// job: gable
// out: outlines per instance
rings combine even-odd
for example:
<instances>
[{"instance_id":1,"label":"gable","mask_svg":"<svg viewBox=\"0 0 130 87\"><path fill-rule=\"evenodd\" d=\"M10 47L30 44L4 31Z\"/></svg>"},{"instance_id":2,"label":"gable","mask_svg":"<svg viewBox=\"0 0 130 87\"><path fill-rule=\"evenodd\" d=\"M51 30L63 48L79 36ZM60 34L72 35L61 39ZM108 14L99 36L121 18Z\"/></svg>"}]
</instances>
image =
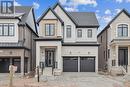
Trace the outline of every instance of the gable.
<instances>
[{"instance_id":1,"label":"gable","mask_svg":"<svg viewBox=\"0 0 130 87\"><path fill-rule=\"evenodd\" d=\"M53 14L51 10L49 10L47 14L42 18L45 19L57 19L57 17Z\"/></svg>"},{"instance_id":2,"label":"gable","mask_svg":"<svg viewBox=\"0 0 130 87\"><path fill-rule=\"evenodd\" d=\"M54 8L54 10L58 15L61 19L65 19L64 18L68 21L72 22L73 24L78 25L76 23L70 16L58 2L54 7L53 10Z\"/></svg>"},{"instance_id":3,"label":"gable","mask_svg":"<svg viewBox=\"0 0 130 87\"><path fill-rule=\"evenodd\" d=\"M130 24L130 17L127 16L129 15L126 15L123 11L111 24L111 25L117 23L115 24L122 23L126 23Z\"/></svg>"}]
</instances>

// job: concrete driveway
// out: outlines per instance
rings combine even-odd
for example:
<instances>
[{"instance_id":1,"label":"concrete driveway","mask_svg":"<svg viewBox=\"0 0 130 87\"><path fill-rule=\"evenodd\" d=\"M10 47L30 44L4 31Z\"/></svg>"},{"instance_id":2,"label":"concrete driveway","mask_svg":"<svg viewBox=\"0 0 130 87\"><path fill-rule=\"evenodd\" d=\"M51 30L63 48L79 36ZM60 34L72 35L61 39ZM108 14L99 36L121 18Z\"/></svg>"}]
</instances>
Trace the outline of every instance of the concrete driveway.
<instances>
[{"instance_id":1,"label":"concrete driveway","mask_svg":"<svg viewBox=\"0 0 130 87\"><path fill-rule=\"evenodd\" d=\"M32 84L37 86L27 86L28 87L123 87L123 82L118 80L114 80L110 78L106 77L108 76L101 75L94 73L76 73L70 72L72 73L64 73L60 76L54 76L48 77L46 78L45 76L41 76L40 83L37 83L37 82L36 78L32 78L28 79L24 78L19 78L19 77L17 74L14 78L14 84L18 85L16 86L19 87L26 87L22 84L26 84L30 83L28 84L32 85ZM4 87L2 86L1 86L2 84L7 85L9 82L9 75L7 74L0 74L0 83L0 87Z\"/></svg>"},{"instance_id":2,"label":"concrete driveway","mask_svg":"<svg viewBox=\"0 0 130 87\"><path fill-rule=\"evenodd\" d=\"M74 87L72 86L77 87L123 87L123 82L114 80L107 77L108 76L101 75L94 73L81 73L83 72L77 73L70 72L72 73L70 73L66 72L68 73L63 73L63 74L62 76L52 77L54 78L50 77L47 77L48 79L47 83L51 84L52 86L55 85L61 85L61 87ZM43 78L42 82L44 80Z\"/></svg>"}]
</instances>

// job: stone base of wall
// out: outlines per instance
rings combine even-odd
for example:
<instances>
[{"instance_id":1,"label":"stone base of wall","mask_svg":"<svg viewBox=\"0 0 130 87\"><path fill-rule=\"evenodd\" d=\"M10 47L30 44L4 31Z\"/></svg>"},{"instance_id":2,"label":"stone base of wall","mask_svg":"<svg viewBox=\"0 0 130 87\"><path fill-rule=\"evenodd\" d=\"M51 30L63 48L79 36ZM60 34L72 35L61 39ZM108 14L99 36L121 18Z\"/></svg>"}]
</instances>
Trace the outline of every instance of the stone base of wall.
<instances>
[{"instance_id":1,"label":"stone base of wall","mask_svg":"<svg viewBox=\"0 0 130 87\"><path fill-rule=\"evenodd\" d=\"M53 71L54 76L60 76L62 74L62 70L60 69L54 69L54 73Z\"/></svg>"},{"instance_id":2,"label":"stone base of wall","mask_svg":"<svg viewBox=\"0 0 130 87\"><path fill-rule=\"evenodd\" d=\"M126 74L123 69L122 67L118 67L114 66L116 67L111 67L110 71L110 75L115 76L122 75Z\"/></svg>"}]
</instances>

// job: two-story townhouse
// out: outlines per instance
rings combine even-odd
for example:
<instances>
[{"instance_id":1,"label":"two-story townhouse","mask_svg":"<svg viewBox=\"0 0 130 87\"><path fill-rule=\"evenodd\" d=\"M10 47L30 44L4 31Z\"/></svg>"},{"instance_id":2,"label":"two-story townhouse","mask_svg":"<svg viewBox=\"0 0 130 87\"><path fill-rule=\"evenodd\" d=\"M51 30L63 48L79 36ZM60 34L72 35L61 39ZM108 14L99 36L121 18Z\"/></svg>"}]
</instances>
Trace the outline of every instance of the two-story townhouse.
<instances>
[{"instance_id":1,"label":"two-story townhouse","mask_svg":"<svg viewBox=\"0 0 130 87\"><path fill-rule=\"evenodd\" d=\"M37 31L36 24L33 7L31 6L15 6L14 12L10 14L7 12L5 13L1 12L0 17L0 73L8 73L9 71L9 65L13 65L17 66L17 73L21 73L23 76L26 73L30 72L34 68L36 63L34 62L36 61L35 48L36 44L34 40L32 39L38 37ZM2 10L5 11L7 10Z\"/></svg>"},{"instance_id":2,"label":"two-story townhouse","mask_svg":"<svg viewBox=\"0 0 130 87\"><path fill-rule=\"evenodd\" d=\"M99 69L101 70L105 70L103 69L107 68L109 72L114 72L115 74L119 74L130 73L130 26L129 28L130 24L130 14L124 9L116 15L101 32L100 34L99 32L98 39L99 44L100 42L99 51Z\"/></svg>"},{"instance_id":3,"label":"two-story townhouse","mask_svg":"<svg viewBox=\"0 0 130 87\"><path fill-rule=\"evenodd\" d=\"M51 8L47 9L43 14L38 20L39 28L39 38L36 38L36 66L40 66L41 68L42 64L45 68L44 71L48 70L48 73L53 73L53 71L58 72L97 72L98 70L98 48L99 44L97 42L97 30L99 26L95 13L91 12L68 12L59 4L61 3L57 3L56 5Z\"/></svg>"}]
</instances>

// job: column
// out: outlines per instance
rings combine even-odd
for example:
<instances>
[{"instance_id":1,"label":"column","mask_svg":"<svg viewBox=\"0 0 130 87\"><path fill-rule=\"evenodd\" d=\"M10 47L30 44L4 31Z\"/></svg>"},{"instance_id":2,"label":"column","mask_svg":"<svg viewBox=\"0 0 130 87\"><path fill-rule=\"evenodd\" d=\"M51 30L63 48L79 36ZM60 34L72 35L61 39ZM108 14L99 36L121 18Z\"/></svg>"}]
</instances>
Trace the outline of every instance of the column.
<instances>
[{"instance_id":1,"label":"column","mask_svg":"<svg viewBox=\"0 0 130 87\"><path fill-rule=\"evenodd\" d=\"M24 50L21 56L21 75L24 76Z\"/></svg>"},{"instance_id":2,"label":"column","mask_svg":"<svg viewBox=\"0 0 130 87\"><path fill-rule=\"evenodd\" d=\"M58 65L58 69L61 69L62 71L62 61L63 63L61 56L61 46L57 46L57 56L58 60L57 58Z\"/></svg>"},{"instance_id":3,"label":"column","mask_svg":"<svg viewBox=\"0 0 130 87\"><path fill-rule=\"evenodd\" d=\"M40 58L40 46L38 45L36 45L36 67L39 66Z\"/></svg>"},{"instance_id":4,"label":"column","mask_svg":"<svg viewBox=\"0 0 130 87\"><path fill-rule=\"evenodd\" d=\"M116 54L115 58L116 62L116 66L118 67L118 50L119 46L117 44L115 47L115 54Z\"/></svg>"},{"instance_id":5,"label":"column","mask_svg":"<svg viewBox=\"0 0 130 87\"><path fill-rule=\"evenodd\" d=\"M130 46L128 46L128 64L127 69L129 75L130 73Z\"/></svg>"},{"instance_id":6,"label":"column","mask_svg":"<svg viewBox=\"0 0 130 87\"><path fill-rule=\"evenodd\" d=\"M30 65L31 67L30 61L31 63L30 56L27 60L28 65L27 72L28 74L30 71Z\"/></svg>"},{"instance_id":7,"label":"column","mask_svg":"<svg viewBox=\"0 0 130 87\"><path fill-rule=\"evenodd\" d=\"M78 55L78 72L80 72L80 57Z\"/></svg>"}]
</instances>

